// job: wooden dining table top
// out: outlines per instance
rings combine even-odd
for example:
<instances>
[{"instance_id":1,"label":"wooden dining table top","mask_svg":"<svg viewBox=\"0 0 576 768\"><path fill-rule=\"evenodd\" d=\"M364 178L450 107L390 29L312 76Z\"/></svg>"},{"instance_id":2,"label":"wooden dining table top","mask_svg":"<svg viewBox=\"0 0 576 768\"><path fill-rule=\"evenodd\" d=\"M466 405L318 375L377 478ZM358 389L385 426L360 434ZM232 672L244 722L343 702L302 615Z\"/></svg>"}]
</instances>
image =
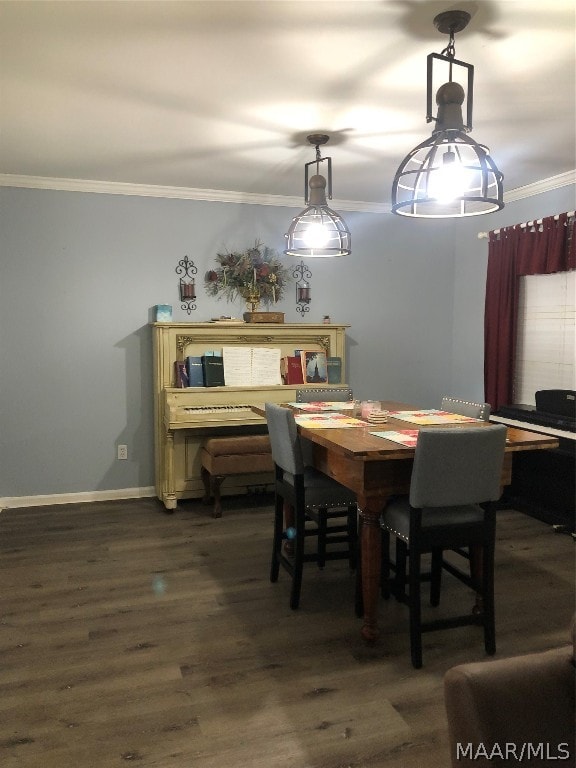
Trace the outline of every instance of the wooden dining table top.
<instances>
[{"instance_id":1,"label":"wooden dining table top","mask_svg":"<svg viewBox=\"0 0 576 768\"><path fill-rule=\"evenodd\" d=\"M423 427L405 420L399 420L390 413L387 422L375 424L366 422L365 426L357 427L333 428L309 427L299 426L300 435L337 453L364 461L375 461L414 458L414 449L372 434L374 432L398 431L412 429L419 429ZM507 427L506 452L540 449L551 449L559 447L558 438L514 427ZM418 406L396 401L382 400L380 404L382 409L390 411L419 411ZM448 423L425 428L449 428L460 429L474 427L480 428L488 426L490 422L477 420L468 422ZM256 404L251 407L258 414L265 417L265 404ZM310 413L309 409L301 410L284 402L284 407L290 407L297 413ZM341 412L351 416L349 409Z\"/></svg>"}]
</instances>

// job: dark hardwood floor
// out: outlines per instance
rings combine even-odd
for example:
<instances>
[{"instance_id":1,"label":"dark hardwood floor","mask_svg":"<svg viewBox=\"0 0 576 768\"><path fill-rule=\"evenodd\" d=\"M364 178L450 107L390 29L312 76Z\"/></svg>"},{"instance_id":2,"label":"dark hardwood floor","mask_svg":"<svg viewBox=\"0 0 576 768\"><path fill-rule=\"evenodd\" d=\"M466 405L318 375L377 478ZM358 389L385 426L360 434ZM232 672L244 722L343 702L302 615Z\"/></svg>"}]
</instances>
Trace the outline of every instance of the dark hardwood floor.
<instances>
[{"instance_id":1,"label":"dark hardwood floor","mask_svg":"<svg viewBox=\"0 0 576 768\"><path fill-rule=\"evenodd\" d=\"M311 565L306 566L300 611L289 610L289 582L285 572L274 585L268 579L272 518L270 497L224 499L224 518L214 520L199 502L186 502L170 516L155 499L6 510L0 514L0 767L5 768L105 768L130 764L168 768L345 768L403 767L447 768L448 748L442 684L444 672L455 663L485 659L481 631L472 626L424 636L424 668L416 672L409 661L407 609L391 600L380 605L382 635L376 647L364 646L353 610L354 581L345 561L329 562L324 572ZM499 512L496 583L498 657L544 649L567 642L569 621L574 609L574 543L570 537L555 534L547 524L515 511ZM447 575L439 610L472 603L471 593Z\"/></svg>"}]
</instances>

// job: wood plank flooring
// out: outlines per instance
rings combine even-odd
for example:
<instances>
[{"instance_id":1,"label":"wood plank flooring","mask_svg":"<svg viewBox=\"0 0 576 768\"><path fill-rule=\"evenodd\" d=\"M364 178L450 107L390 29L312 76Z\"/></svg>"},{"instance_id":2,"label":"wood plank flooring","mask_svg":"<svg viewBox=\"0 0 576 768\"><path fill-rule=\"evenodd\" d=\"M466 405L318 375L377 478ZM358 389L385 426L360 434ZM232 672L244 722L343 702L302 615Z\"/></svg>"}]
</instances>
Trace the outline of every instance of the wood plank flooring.
<instances>
[{"instance_id":1,"label":"wood plank flooring","mask_svg":"<svg viewBox=\"0 0 576 768\"><path fill-rule=\"evenodd\" d=\"M442 685L444 671L456 663L485 658L481 630L471 627L424 635L424 669L413 670L409 659L407 609L393 600L380 603L382 637L376 646L367 648L359 637L360 623L353 613L354 580L345 561L330 562L323 572L310 563L305 569L300 610L289 610L289 579L283 571L275 585L268 578L272 523L270 497L225 499L223 519L214 520L199 502L186 502L171 515L154 499L8 510L0 513L0 767L5 768L112 768L132 763L142 767L183 768L447 768L448 747ZM556 535L548 525L516 511L499 512L496 568L498 657L544 649L567 642L567 629L574 607L574 543L569 536ZM447 575L439 610L472 604L471 593Z\"/></svg>"}]
</instances>

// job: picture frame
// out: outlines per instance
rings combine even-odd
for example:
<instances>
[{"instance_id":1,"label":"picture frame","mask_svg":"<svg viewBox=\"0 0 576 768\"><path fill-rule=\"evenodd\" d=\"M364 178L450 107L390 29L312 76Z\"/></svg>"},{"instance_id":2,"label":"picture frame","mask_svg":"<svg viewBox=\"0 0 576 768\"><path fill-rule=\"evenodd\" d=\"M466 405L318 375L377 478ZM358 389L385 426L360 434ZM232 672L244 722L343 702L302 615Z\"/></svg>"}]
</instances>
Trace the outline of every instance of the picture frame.
<instances>
[{"instance_id":1,"label":"picture frame","mask_svg":"<svg viewBox=\"0 0 576 768\"><path fill-rule=\"evenodd\" d=\"M328 380L327 363L327 357L325 351L315 350L301 350L300 355L303 378L303 383L312 384L326 384Z\"/></svg>"}]
</instances>

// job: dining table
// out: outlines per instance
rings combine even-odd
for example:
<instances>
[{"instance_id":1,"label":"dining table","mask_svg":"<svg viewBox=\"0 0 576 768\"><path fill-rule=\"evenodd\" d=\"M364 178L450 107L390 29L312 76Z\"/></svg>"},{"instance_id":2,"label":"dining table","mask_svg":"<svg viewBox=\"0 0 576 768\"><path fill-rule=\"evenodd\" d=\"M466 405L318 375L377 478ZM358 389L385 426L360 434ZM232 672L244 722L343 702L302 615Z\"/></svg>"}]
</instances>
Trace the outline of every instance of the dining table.
<instances>
[{"instance_id":1,"label":"dining table","mask_svg":"<svg viewBox=\"0 0 576 768\"><path fill-rule=\"evenodd\" d=\"M339 412L360 423L354 425L322 427L322 420L305 419L298 426L298 433L312 444L313 466L356 493L360 519L360 553L363 620L361 634L366 643L373 644L379 636L378 619L378 606L380 590L381 552L380 516L389 498L397 494L408 494L418 429L423 427L484 428L490 422L464 418L455 414L433 419L429 415L445 413L434 409L423 410L411 404L389 400L371 401L388 413L384 422L371 423L346 409ZM558 448L558 440L553 437L514 427L508 427L501 479L502 488L511 483L513 453L521 451L546 450ZM295 414L310 415L310 404L285 403ZM398 437L410 433L413 438L408 445L397 442ZM252 405L253 411L265 417L265 404ZM338 405L331 403L334 413Z\"/></svg>"}]
</instances>

